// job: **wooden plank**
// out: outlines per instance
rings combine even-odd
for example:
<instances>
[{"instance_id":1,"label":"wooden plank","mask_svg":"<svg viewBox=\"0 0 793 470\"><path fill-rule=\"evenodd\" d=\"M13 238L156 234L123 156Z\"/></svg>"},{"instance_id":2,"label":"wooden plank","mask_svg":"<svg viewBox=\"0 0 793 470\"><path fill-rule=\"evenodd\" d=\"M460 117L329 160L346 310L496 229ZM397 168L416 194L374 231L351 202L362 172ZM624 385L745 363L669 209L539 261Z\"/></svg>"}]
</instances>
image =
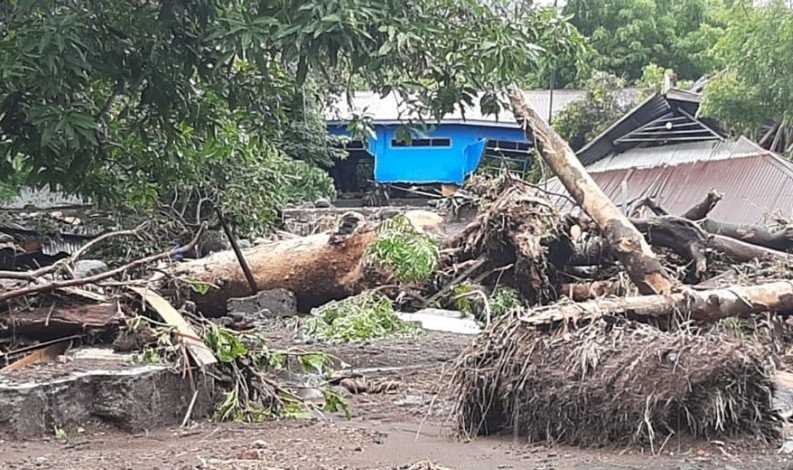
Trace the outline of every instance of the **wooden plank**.
<instances>
[{"instance_id":1,"label":"wooden plank","mask_svg":"<svg viewBox=\"0 0 793 470\"><path fill-rule=\"evenodd\" d=\"M20 359L0 369L0 373L6 373L24 368L35 364L51 362L66 351L71 343L68 340L45 346L35 350L31 353Z\"/></svg>"},{"instance_id":2,"label":"wooden plank","mask_svg":"<svg viewBox=\"0 0 793 470\"><path fill-rule=\"evenodd\" d=\"M102 303L100 304L61 305L55 305L28 310L10 311L6 318L6 328L0 328L0 333L10 333L40 338L52 338L92 330L102 330L114 328L121 323L116 303Z\"/></svg>"},{"instance_id":3,"label":"wooden plank","mask_svg":"<svg viewBox=\"0 0 793 470\"><path fill-rule=\"evenodd\" d=\"M201 368L218 362L212 351L200 338L200 337L192 327L176 309L165 299L155 292L145 288L135 287L129 287L129 289L139 294L148 305L158 313L165 323L175 328L178 333L179 340L183 343L193 358L197 366Z\"/></svg>"}]
</instances>

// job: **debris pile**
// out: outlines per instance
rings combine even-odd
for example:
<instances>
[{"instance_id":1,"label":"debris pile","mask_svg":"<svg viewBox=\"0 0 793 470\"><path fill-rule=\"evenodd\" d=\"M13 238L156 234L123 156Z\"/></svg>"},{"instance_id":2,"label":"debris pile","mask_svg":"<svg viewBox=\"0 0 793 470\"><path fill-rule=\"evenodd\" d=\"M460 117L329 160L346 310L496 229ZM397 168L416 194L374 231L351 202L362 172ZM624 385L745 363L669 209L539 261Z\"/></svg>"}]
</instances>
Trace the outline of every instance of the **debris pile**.
<instances>
[{"instance_id":1,"label":"debris pile","mask_svg":"<svg viewBox=\"0 0 793 470\"><path fill-rule=\"evenodd\" d=\"M602 318L563 334L550 334L525 323L519 312L501 319L457 361L453 382L456 386L458 427L467 436L505 432L528 437L530 441L557 441L580 445L647 443L657 448L671 435L683 433L697 437L748 435L766 440L779 437L780 422L770 400L773 391L772 366L766 359L767 351L761 346L739 341L724 334L692 334L683 330L666 332L652 326L620 318Z\"/></svg>"},{"instance_id":2,"label":"debris pile","mask_svg":"<svg viewBox=\"0 0 793 470\"><path fill-rule=\"evenodd\" d=\"M478 336L454 365L451 382L458 430L467 436L500 432L583 445L638 442L656 448L675 433L709 438L744 435L770 440L779 436L783 416L773 407L777 370L787 368L793 330L782 315L793 313L793 289L788 228L725 227L707 218L719 198L711 194L681 217L669 215L650 198L620 209L604 196L554 131L516 104L517 114L533 125L547 161L571 195L552 194L511 175L476 182L463 196L464 206L479 209L468 225L443 224L430 212L396 215L374 223L357 211L343 212L334 231L286 238L241 249L223 219L219 219L233 249L192 260L208 226L186 226L179 243L161 243L161 250L101 259L107 265L77 270L77 265L106 242L152 234L148 226L101 233L67 255L33 267L16 264L0 271L0 339L8 367L22 367L58 354L63 342L113 344L144 359L174 362L188 379L209 368L224 392L215 417L249 422L321 411L345 411L345 405L327 376L334 359L312 351L271 349L256 328L298 312L309 315L295 322L310 341L362 343L391 335L415 334L419 327ZM295 366L321 378L320 401L305 399L286 371ZM570 196L581 206L578 212L561 214L553 201ZM346 390L387 392L391 386L346 382ZM2 244L19 245L14 234Z\"/></svg>"},{"instance_id":3,"label":"debris pile","mask_svg":"<svg viewBox=\"0 0 793 470\"><path fill-rule=\"evenodd\" d=\"M564 141L521 102L520 95L511 96L518 121L531 125L542 146L543 156L581 209L550 225L534 220L535 231L521 228L540 244L539 256L526 257L532 270L545 273L543 287L554 295L526 298L525 284L521 290L529 306L512 309L483 332L455 363L451 384L458 430L467 437L507 431L534 440L559 441L578 445L641 444L659 450L672 435L685 434L705 439L738 435L770 440L780 437L783 418L772 402L777 386L776 369L786 367L791 327L783 316L793 312L793 283L789 282L791 255L778 249L785 230L749 226L728 236L706 217L720 198L711 194L681 217L671 216L650 199L620 211L593 182ZM775 248L759 242L770 238L749 236L774 232ZM747 320L764 317L766 326ZM765 328L783 333L768 335ZM569 197L551 193L550 198Z\"/></svg>"}]
</instances>

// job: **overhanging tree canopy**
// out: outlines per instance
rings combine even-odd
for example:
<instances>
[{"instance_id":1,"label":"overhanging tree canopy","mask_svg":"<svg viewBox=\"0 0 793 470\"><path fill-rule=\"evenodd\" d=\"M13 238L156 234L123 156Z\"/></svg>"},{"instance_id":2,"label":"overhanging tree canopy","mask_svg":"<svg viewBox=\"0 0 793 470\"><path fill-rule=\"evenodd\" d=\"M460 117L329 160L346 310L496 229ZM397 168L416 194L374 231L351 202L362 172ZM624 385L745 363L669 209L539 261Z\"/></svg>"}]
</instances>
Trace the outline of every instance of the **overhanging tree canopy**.
<instances>
[{"instance_id":1,"label":"overhanging tree canopy","mask_svg":"<svg viewBox=\"0 0 793 470\"><path fill-rule=\"evenodd\" d=\"M305 114L329 89L344 90L357 83L381 92L398 90L429 117L442 115L461 103L470 102L480 90L492 92L523 77L536 66L546 44L558 49L579 39L551 10L519 9L516 15L503 15L497 6L486 6L475 0L402 0L266 1L214 0L181 1L133 0L21 0L9 3L0 13L0 182L48 183L101 199L150 200L162 195L172 185L211 181L223 186L253 171L257 176L241 185L278 189L284 183L271 175L289 161L282 149L311 164L328 164L333 151L326 138L310 141L311 135L326 135L322 121ZM229 161L246 170L236 173L226 170ZM496 111L498 101L488 95L490 109ZM273 171L264 175L261 166Z\"/></svg>"}]
</instances>

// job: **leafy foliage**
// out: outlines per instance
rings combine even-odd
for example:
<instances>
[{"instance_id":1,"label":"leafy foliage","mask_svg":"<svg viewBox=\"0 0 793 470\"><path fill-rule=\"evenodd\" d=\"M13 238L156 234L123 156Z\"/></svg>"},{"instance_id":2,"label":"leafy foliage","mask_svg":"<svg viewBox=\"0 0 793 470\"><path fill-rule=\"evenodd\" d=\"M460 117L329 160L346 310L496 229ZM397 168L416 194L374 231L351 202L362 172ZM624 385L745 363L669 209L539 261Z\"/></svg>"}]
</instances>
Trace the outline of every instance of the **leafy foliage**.
<instances>
[{"instance_id":1,"label":"leafy foliage","mask_svg":"<svg viewBox=\"0 0 793 470\"><path fill-rule=\"evenodd\" d=\"M715 65L707 49L719 38L724 0L568 0L563 13L573 16L571 21L583 35L588 37L595 52L590 59L593 69L607 72L632 81L640 79L644 66L654 64L677 71L682 78L695 79L712 70Z\"/></svg>"},{"instance_id":2,"label":"leafy foliage","mask_svg":"<svg viewBox=\"0 0 793 470\"><path fill-rule=\"evenodd\" d=\"M377 238L369 247L368 256L378 264L390 272L398 281L408 283L427 281L438 267L440 255L437 242L431 237L415 228L407 218L401 215L397 215L381 224L378 230Z\"/></svg>"},{"instance_id":3,"label":"leafy foliage","mask_svg":"<svg viewBox=\"0 0 793 470\"><path fill-rule=\"evenodd\" d=\"M714 54L725 64L725 70L713 78L706 89L704 102L701 110L701 114L719 119L737 133L745 133L757 138L761 126L771 119L786 124L793 124L793 83L790 79L793 74L793 50L790 46L793 41L793 11L777 0L766 7L752 8L739 3L730 17L726 31L713 49Z\"/></svg>"},{"instance_id":4,"label":"leafy foliage","mask_svg":"<svg viewBox=\"0 0 793 470\"><path fill-rule=\"evenodd\" d=\"M523 304L521 297L517 290L507 287L496 287L490 297L490 301L491 315L495 318L503 315L511 309L522 306Z\"/></svg>"},{"instance_id":5,"label":"leafy foliage","mask_svg":"<svg viewBox=\"0 0 793 470\"><path fill-rule=\"evenodd\" d=\"M274 385L274 381L265 379L264 374L287 369L290 365L289 357L295 357L297 361L291 361L304 373L324 375L330 362L330 357L320 352L302 353L294 353L274 351L268 348L263 337L258 335L240 334L213 325L207 331L204 338L206 343L220 361L222 376L228 376L230 385L221 402L217 405L214 416L217 421L230 421L256 423L279 417L296 418L304 418L319 410L316 406L303 400L285 385ZM342 412L349 417L349 410L342 397L328 388L324 388L322 392L325 400L322 410L329 412Z\"/></svg>"},{"instance_id":6,"label":"leafy foliage","mask_svg":"<svg viewBox=\"0 0 793 470\"><path fill-rule=\"evenodd\" d=\"M329 303L313 311L312 317L303 323L302 330L307 336L327 341L340 343L362 341L396 335L410 334L416 331L415 327L399 319L394 312L392 302L386 297L369 292L361 294L338 301Z\"/></svg>"},{"instance_id":7,"label":"leafy foliage","mask_svg":"<svg viewBox=\"0 0 793 470\"><path fill-rule=\"evenodd\" d=\"M322 111L326 95L350 89L353 82L382 93L395 90L425 117L440 116L485 90L491 103L494 92L524 77L536 67L545 45L561 51L574 35L568 24L552 13L523 9L518 16L505 16L493 5L485 5L476 0L422 0L414 2L370 0L240 2L233 0L200 0L191 2L26 0L11 2L0 10L0 183L7 188L15 178L32 185L49 184L105 202L148 207L177 193L192 200L213 202L240 222L266 223L276 207L290 200L330 194L331 184L312 168L328 166L342 155L326 132Z\"/></svg>"},{"instance_id":8,"label":"leafy foliage","mask_svg":"<svg viewBox=\"0 0 793 470\"><path fill-rule=\"evenodd\" d=\"M571 104L558 114L552 125L562 137L566 139L574 150L578 150L622 116L633 104L618 96L625 84L624 80L611 75L600 72L594 75L586 84L587 94L585 99Z\"/></svg>"}]
</instances>

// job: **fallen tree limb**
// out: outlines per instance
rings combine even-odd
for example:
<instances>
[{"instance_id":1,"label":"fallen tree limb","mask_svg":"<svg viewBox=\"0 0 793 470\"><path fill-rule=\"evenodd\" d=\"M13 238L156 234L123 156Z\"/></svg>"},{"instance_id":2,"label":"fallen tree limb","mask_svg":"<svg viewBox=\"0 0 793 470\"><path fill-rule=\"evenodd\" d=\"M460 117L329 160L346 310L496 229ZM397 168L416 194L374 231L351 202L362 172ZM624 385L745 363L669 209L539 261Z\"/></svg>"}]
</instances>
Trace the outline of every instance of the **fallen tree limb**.
<instances>
[{"instance_id":1,"label":"fallen tree limb","mask_svg":"<svg viewBox=\"0 0 793 470\"><path fill-rule=\"evenodd\" d=\"M652 211L656 216L663 216L670 215L668 211L667 211L662 207L660 205L655 198L650 197L646 197L640 201L632 212L633 216L637 216L641 208L646 207Z\"/></svg>"},{"instance_id":2,"label":"fallen tree limb","mask_svg":"<svg viewBox=\"0 0 793 470\"><path fill-rule=\"evenodd\" d=\"M785 226L777 230L773 230L768 227L760 225L737 224L723 223L706 217L709 213L724 196L716 191L710 191L703 200L684 213L681 217L689 220L696 221L705 232L715 235L735 239L746 243L776 250L785 251L793 249L793 226ZM735 256L745 259L757 258L758 254L766 256L775 255L771 253L764 253L746 248L742 245L736 245L727 240L721 240L718 245L735 252ZM657 215L665 215L669 213L664 209L652 198L647 198L642 201L642 205L648 207Z\"/></svg>"},{"instance_id":3,"label":"fallen tree limb","mask_svg":"<svg viewBox=\"0 0 793 470\"><path fill-rule=\"evenodd\" d=\"M734 224L719 222L709 219L704 219L698 224L707 232L716 235L724 236L736 239L747 243L777 250L787 251L793 248L793 226L788 226L776 230L772 230L767 227L756 225Z\"/></svg>"},{"instance_id":4,"label":"fallen tree limb","mask_svg":"<svg viewBox=\"0 0 793 470\"><path fill-rule=\"evenodd\" d=\"M43 276L53 273L64 266L71 265L96 245L103 242L108 239L117 237L128 236L138 236L143 229L149 224L145 222L134 229L111 232L103 234L93 239L73 253L70 257L61 259L51 265L34 270L28 271L0 271L0 278L23 280L34 282Z\"/></svg>"},{"instance_id":5,"label":"fallen tree limb","mask_svg":"<svg viewBox=\"0 0 793 470\"><path fill-rule=\"evenodd\" d=\"M13 311L3 317L4 328L0 328L0 336L19 335L34 337L39 339L56 338L83 332L87 330L107 330L117 327L120 323L120 319L117 315L117 306L113 303L102 303L100 304L74 305L64 305L38 308L30 310Z\"/></svg>"},{"instance_id":6,"label":"fallen tree limb","mask_svg":"<svg viewBox=\"0 0 793 470\"><path fill-rule=\"evenodd\" d=\"M91 276L79 279L56 280L4 292L0 292L0 302L4 302L16 298L38 293L47 292L57 289L97 283L124 273L129 270L164 259L173 258L188 252L194 248L207 226L202 224L192 240L186 245L161 253L138 259L117 268Z\"/></svg>"},{"instance_id":7,"label":"fallen tree limb","mask_svg":"<svg viewBox=\"0 0 793 470\"><path fill-rule=\"evenodd\" d=\"M739 286L698 291L690 290L670 295L655 295L618 298L607 298L579 303L563 303L529 310L521 317L521 321L528 325L536 326L549 325L565 322L574 323L581 321L588 321L605 316L623 315L633 318L641 319L670 317L677 314L697 320L712 321L727 317L741 317L768 312L775 313L793 313L793 281L780 281L753 286Z\"/></svg>"},{"instance_id":8,"label":"fallen tree limb","mask_svg":"<svg viewBox=\"0 0 793 470\"><path fill-rule=\"evenodd\" d=\"M691 220L700 220L706 217L715 207L724 195L714 190L709 191L704 200L696 204L682 214L682 217Z\"/></svg>"},{"instance_id":9,"label":"fallen tree limb","mask_svg":"<svg viewBox=\"0 0 793 470\"><path fill-rule=\"evenodd\" d=\"M570 194L601 229L616 258L621 262L631 279L643 294L666 294L671 292L675 283L665 271L647 243L639 232L597 185L580 162L568 144L533 110L527 105L521 91L516 88L510 93L510 99L516 120L527 130L531 128L534 136L542 145L540 153Z\"/></svg>"},{"instance_id":10,"label":"fallen tree limb","mask_svg":"<svg viewBox=\"0 0 793 470\"><path fill-rule=\"evenodd\" d=\"M706 250L710 249L721 253L736 262L746 262L754 260L776 260L786 262L793 262L793 255L783 252L746 242L727 236L707 233L695 222L675 216L663 216L644 219L632 218L631 221L651 245L669 248L681 256L694 262L697 275L704 273L707 267ZM570 264L575 266L601 264L611 261L608 242L598 237L594 237L576 245L576 250L570 260Z\"/></svg>"},{"instance_id":11,"label":"fallen tree limb","mask_svg":"<svg viewBox=\"0 0 793 470\"><path fill-rule=\"evenodd\" d=\"M621 296L626 294L626 287L622 282L614 281L591 281L593 282L575 283L569 283L560 285L559 294L563 295L576 302L580 302L608 296Z\"/></svg>"},{"instance_id":12,"label":"fallen tree limb","mask_svg":"<svg viewBox=\"0 0 793 470\"><path fill-rule=\"evenodd\" d=\"M708 238L697 225L689 220L671 216L664 216L645 219L632 219L631 221L644 236L650 244L669 248L685 258L694 262L697 278L707 270L707 258L705 254L705 250L708 243Z\"/></svg>"}]
</instances>

